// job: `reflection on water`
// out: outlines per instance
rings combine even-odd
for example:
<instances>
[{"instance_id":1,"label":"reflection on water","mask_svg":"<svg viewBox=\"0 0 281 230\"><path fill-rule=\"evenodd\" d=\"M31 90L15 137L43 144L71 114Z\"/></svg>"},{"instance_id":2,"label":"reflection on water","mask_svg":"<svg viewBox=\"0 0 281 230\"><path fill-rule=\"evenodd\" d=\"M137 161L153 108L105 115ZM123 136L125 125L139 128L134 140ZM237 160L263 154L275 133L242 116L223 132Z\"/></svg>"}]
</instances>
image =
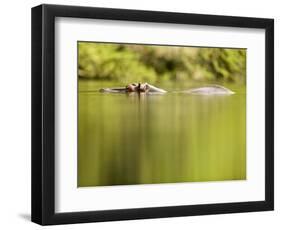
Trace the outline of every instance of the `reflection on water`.
<instances>
[{"instance_id":1,"label":"reflection on water","mask_svg":"<svg viewBox=\"0 0 281 230\"><path fill-rule=\"evenodd\" d=\"M88 83L83 81L78 83L80 87L79 96L79 113L78 162L78 186L94 186L117 185L163 183L207 181L234 180L246 179L246 96L244 88L230 88L237 93L230 96L204 96L175 93L168 93L164 95L146 95L106 94L93 91L103 87L96 83Z\"/></svg>"}]
</instances>

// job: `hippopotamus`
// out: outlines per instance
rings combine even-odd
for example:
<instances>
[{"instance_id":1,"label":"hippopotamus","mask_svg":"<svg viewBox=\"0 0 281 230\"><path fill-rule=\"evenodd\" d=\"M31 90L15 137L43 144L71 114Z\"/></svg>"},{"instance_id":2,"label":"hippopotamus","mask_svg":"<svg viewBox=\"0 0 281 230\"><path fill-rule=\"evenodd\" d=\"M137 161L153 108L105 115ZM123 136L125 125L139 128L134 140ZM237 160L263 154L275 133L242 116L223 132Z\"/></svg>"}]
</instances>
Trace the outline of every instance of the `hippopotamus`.
<instances>
[{"instance_id":1,"label":"hippopotamus","mask_svg":"<svg viewBox=\"0 0 281 230\"><path fill-rule=\"evenodd\" d=\"M163 89L159 88L156 87L147 83L133 83L124 87L110 88L106 88L100 89L100 92L111 93L136 93L159 94L163 94L167 93L167 91ZM205 95L227 95L234 94L234 92L222 86L218 85L209 85L209 86L194 88L182 91L177 92L190 94Z\"/></svg>"},{"instance_id":2,"label":"hippopotamus","mask_svg":"<svg viewBox=\"0 0 281 230\"><path fill-rule=\"evenodd\" d=\"M166 93L167 91L156 87L147 83L133 83L124 87L110 88L106 88L100 89L100 92L113 93L150 93Z\"/></svg>"}]
</instances>

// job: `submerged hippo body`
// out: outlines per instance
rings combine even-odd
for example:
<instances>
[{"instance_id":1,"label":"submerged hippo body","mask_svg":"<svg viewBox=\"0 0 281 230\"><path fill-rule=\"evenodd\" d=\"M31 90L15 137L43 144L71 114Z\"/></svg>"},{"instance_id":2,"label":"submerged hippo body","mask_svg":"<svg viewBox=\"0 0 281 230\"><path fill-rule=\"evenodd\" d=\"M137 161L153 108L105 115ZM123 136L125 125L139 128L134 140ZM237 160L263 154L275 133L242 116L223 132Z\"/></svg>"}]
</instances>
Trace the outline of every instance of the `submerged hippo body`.
<instances>
[{"instance_id":1,"label":"submerged hippo body","mask_svg":"<svg viewBox=\"0 0 281 230\"><path fill-rule=\"evenodd\" d=\"M185 93L201 95L229 95L234 94L234 92L222 86L216 85L212 85L210 86L202 87L191 89L183 92L185 92Z\"/></svg>"},{"instance_id":2,"label":"submerged hippo body","mask_svg":"<svg viewBox=\"0 0 281 230\"><path fill-rule=\"evenodd\" d=\"M167 93L167 91L156 87L147 83L133 83L125 87L115 88L106 88L100 89L100 92L109 93L139 93L158 94L162 94ZM196 88L195 88L183 91L177 91L179 92L188 94L205 95L229 95L234 94L234 92L222 86L216 85L212 85L208 86Z\"/></svg>"}]
</instances>

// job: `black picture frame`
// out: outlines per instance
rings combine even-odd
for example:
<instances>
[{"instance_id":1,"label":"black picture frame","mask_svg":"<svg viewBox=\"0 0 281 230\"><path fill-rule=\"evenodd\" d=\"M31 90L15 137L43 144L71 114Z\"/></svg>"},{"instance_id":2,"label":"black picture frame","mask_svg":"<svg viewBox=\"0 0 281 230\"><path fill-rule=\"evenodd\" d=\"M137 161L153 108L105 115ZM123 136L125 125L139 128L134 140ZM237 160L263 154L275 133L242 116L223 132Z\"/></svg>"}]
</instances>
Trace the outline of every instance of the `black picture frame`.
<instances>
[{"instance_id":1,"label":"black picture frame","mask_svg":"<svg viewBox=\"0 0 281 230\"><path fill-rule=\"evenodd\" d=\"M32 8L32 210L32 221L42 225L65 224L91 222L124 220L150 218L175 217L184 216L260 211L274 210L274 204L274 19L239 17L193 14L116 9L54 5L40 5ZM265 84L266 96L265 115L266 119L265 136L265 200L233 203L227 203L177 206L167 207L145 208L98 211L55 213L55 61L55 38L55 17L63 17L97 19L119 20L145 22L202 25L265 29Z\"/></svg>"}]
</instances>

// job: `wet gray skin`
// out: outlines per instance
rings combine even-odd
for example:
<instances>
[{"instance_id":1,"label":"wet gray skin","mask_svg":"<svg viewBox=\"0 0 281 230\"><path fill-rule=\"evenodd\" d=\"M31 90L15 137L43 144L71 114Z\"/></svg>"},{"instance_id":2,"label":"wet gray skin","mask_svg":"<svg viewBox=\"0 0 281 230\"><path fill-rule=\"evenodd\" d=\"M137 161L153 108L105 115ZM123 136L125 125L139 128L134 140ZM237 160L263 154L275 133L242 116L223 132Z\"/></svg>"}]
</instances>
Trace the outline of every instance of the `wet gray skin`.
<instances>
[{"instance_id":1,"label":"wet gray skin","mask_svg":"<svg viewBox=\"0 0 281 230\"><path fill-rule=\"evenodd\" d=\"M133 83L126 86L127 87L110 88L106 88L100 89L100 92L109 93L134 93L163 94L167 93L167 91L163 89L159 88L156 87L147 83ZM222 86L218 85L209 85L209 86L194 88L182 91L178 91L176 92L182 93L200 95L229 95L234 94L234 92Z\"/></svg>"},{"instance_id":2,"label":"wet gray skin","mask_svg":"<svg viewBox=\"0 0 281 230\"><path fill-rule=\"evenodd\" d=\"M168 91L156 87L147 83L133 83L126 86L126 87L108 88L104 88L100 89L100 92L109 93L165 93Z\"/></svg>"},{"instance_id":3,"label":"wet gray skin","mask_svg":"<svg viewBox=\"0 0 281 230\"><path fill-rule=\"evenodd\" d=\"M182 92L185 92L183 93L193 94L210 95L229 95L234 94L234 92L222 86L218 85L212 85L210 86L202 87L191 89Z\"/></svg>"}]
</instances>

